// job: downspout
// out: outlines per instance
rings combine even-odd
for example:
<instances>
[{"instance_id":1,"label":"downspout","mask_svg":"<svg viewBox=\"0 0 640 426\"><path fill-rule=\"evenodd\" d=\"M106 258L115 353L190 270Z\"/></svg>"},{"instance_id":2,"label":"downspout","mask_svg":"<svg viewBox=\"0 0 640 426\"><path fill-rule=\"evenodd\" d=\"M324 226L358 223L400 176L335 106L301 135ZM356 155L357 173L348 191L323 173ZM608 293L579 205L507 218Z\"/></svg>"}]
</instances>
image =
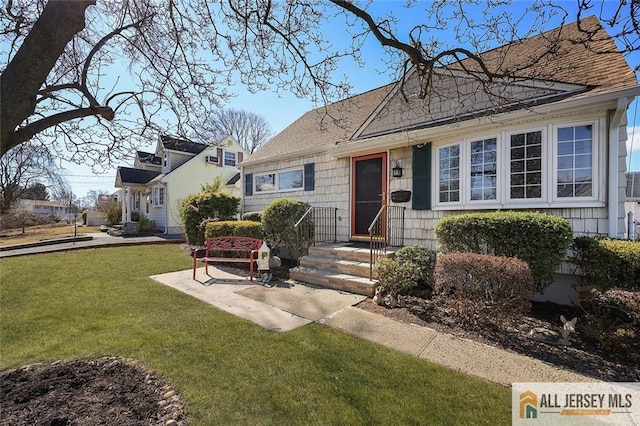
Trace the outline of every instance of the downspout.
<instances>
[{"instance_id":1,"label":"downspout","mask_svg":"<svg viewBox=\"0 0 640 426\"><path fill-rule=\"evenodd\" d=\"M618 219L619 201L618 197L619 189L619 145L620 141L619 132L619 128L621 124L628 105L627 98L622 97L617 100L617 106L610 119L608 141L608 167L609 171L608 188L608 219L609 237L614 238L618 238Z\"/></svg>"},{"instance_id":2,"label":"downspout","mask_svg":"<svg viewBox=\"0 0 640 426\"><path fill-rule=\"evenodd\" d=\"M168 184L164 182L161 182L164 188L165 196L164 215L165 213L165 229L164 233L165 235L169 234L169 208L170 206L169 201L169 197Z\"/></svg>"}]
</instances>

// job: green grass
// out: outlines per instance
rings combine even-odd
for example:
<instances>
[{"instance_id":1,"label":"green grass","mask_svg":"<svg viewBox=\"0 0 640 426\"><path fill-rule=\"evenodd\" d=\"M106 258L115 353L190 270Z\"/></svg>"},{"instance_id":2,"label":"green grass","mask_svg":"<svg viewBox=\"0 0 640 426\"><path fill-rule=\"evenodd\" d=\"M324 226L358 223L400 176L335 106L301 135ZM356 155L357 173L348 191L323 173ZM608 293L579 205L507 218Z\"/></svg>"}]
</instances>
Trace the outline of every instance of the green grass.
<instances>
[{"instance_id":1,"label":"green grass","mask_svg":"<svg viewBox=\"0 0 640 426\"><path fill-rule=\"evenodd\" d=\"M510 424L510 391L506 388L477 379L351 336L324 326L313 324L285 333L274 333L151 280L150 275L191 268L191 260L176 245L95 249L3 259L0 270L0 369L32 363L91 356L120 356L138 359L171 382L186 399L188 415L193 425L238 424Z\"/></svg>"}]
</instances>

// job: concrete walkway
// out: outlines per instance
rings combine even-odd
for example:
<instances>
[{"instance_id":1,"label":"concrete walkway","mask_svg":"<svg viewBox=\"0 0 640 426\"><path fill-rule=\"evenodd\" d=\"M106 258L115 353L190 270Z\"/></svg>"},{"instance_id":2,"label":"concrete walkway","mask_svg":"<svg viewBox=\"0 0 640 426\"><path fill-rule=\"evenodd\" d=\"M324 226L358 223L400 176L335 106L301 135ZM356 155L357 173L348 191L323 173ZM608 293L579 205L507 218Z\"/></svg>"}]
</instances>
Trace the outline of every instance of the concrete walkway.
<instances>
[{"instance_id":1,"label":"concrete walkway","mask_svg":"<svg viewBox=\"0 0 640 426\"><path fill-rule=\"evenodd\" d=\"M246 274L230 269L209 266L210 277L204 274L204 268L198 269L195 281L191 279L191 270L153 276L154 280L191 295L220 309L253 322L270 330L284 332L315 322L335 328L356 336L468 374L507 386L514 382L575 382L596 381L591 378L561 369L538 360L420 326L398 322L392 319L354 307L366 297L324 288L313 287L290 281L275 281L271 287L265 287L259 282L250 282Z\"/></svg>"}]
</instances>

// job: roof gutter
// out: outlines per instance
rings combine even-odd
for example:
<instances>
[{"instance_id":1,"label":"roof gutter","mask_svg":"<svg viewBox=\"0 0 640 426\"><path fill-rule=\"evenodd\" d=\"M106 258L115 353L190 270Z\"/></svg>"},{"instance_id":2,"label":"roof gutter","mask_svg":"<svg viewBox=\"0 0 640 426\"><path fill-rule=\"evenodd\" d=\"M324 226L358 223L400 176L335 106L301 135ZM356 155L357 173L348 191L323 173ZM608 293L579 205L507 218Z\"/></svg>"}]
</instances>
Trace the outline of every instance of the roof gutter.
<instances>
[{"instance_id":1,"label":"roof gutter","mask_svg":"<svg viewBox=\"0 0 640 426\"><path fill-rule=\"evenodd\" d=\"M608 168L609 172L608 181L608 221L609 237L614 238L620 238L623 236L618 234L619 193L619 181L620 173L626 170L620 170L619 154L620 136L620 127L625 117L625 113L628 105L631 101L624 97L620 97L617 101L617 105L611 117L608 132Z\"/></svg>"}]
</instances>

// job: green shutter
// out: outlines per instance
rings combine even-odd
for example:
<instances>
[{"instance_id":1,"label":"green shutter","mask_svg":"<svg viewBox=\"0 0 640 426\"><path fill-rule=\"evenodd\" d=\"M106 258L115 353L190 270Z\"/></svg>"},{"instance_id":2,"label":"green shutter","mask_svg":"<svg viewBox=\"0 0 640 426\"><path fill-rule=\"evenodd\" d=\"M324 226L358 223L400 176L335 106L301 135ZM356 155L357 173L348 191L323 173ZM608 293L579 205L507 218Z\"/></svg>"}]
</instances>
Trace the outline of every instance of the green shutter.
<instances>
[{"instance_id":1,"label":"green shutter","mask_svg":"<svg viewBox=\"0 0 640 426\"><path fill-rule=\"evenodd\" d=\"M253 174L245 174L245 195L248 196L252 195L253 191Z\"/></svg>"},{"instance_id":2,"label":"green shutter","mask_svg":"<svg viewBox=\"0 0 640 426\"><path fill-rule=\"evenodd\" d=\"M431 210L431 143L413 147L413 183L412 208L415 210Z\"/></svg>"},{"instance_id":3,"label":"green shutter","mask_svg":"<svg viewBox=\"0 0 640 426\"><path fill-rule=\"evenodd\" d=\"M314 190L315 185L314 178L315 180L314 171L314 163L306 163L308 164L304 164L304 189L305 191L309 191Z\"/></svg>"}]
</instances>

